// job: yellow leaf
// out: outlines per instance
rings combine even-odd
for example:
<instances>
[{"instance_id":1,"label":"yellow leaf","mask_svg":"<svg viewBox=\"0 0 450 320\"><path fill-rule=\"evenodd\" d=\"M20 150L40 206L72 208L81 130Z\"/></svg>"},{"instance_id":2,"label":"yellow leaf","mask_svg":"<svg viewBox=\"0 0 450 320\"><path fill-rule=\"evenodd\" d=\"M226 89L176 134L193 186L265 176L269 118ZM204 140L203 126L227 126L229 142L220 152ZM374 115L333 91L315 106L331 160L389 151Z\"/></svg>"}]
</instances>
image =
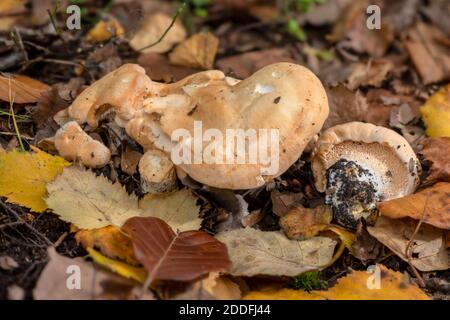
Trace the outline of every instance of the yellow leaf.
<instances>
[{"instance_id":1,"label":"yellow leaf","mask_svg":"<svg viewBox=\"0 0 450 320\"><path fill-rule=\"evenodd\" d=\"M143 209L142 217L156 217L162 219L167 223L175 230L183 231L198 230L201 226L202 219L199 218L200 207L196 204L197 198L192 193L187 188L173 192L158 194L149 194L139 201L139 208Z\"/></svg>"},{"instance_id":2,"label":"yellow leaf","mask_svg":"<svg viewBox=\"0 0 450 320\"><path fill-rule=\"evenodd\" d=\"M137 199L135 195L128 195L124 188L118 183L113 184L108 179L103 176L97 176L92 171L88 171L73 167L63 169L63 173L56 178L53 182L47 185L48 196L46 200L48 207L61 217L62 220L73 223L80 229L93 229L105 227L109 225L113 225L120 227L129 218L140 215L141 211L138 207Z\"/></svg>"},{"instance_id":3,"label":"yellow leaf","mask_svg":"<svg viewBox=\"0 0 450 320\"><path fill-rule=\"evenodd\" d=\"M18 204L27 207L36 212L42 212L48 208L43 198L46 196L46 184L54 179L56 175L62 171L62 168L71 164L60 157L48 154L34 147L34 153L24 152L20 152L16 150L9 152L0 152L0 196L6 197L8 202Z\"/></svg>"},{"instance_id":4,"label":"yellow leaf","mask_svg":"<svg viewBox=\"0 0 450 320\"><path fill-rule=\"evenodd\" d=\"M382 265L378 265L375 269L375 273L369 273L365 271L354 271L344 277L339 279L336 285L326 291L313 291L309 293L299 290L286 289L266 291L255 291L247 294L244 299L249 300L253 299L268 300L282 299L285 300L316 300L320 299L337 300L429 300L429 297L418 287L406 279L403 274L388 269ZM378 274L380 277L379 288L376 281L372 281Z\"/></svg>"},{"instance_id":5,"label":"yellow leaf","mask_svg":"<svg viewBox=\"0 0 450 320\"><path fill-rule=\"evenodd\" d=\"M428 136L433 137L450 137L450 84L449 84L438 91L429 98L426 102L420 109L424 122L427 128L426 132Z\"/></svg>"},{"instance_id":6,"label":"yellow leaf","mask_svg":"<svg viewBox=\"0 0 450 320\"><path fill-rule=\"evenodd\" d=\"M138 268L116 260L111 259L103 255L95 250L91 248L86 248L91 258L98 264L124 277L128 279L132 279L140 283L144 283L147 277L147 271L143 268Z\"/></svg>"},{"instance_id":7,"label":"yellow leaf","mask_svg":"<svg viewBox=\"0 0 450 320\"><path fill-rule=\"evenodd\" d=\"M16 75L9 77L0 76L0 99L5 101L10 102L10 89L11 91L11 98L12 102L17 103L33 103L37 101L43 92L50 90L49 86L37 80L21 75Z\"/></svg>"},{"instance_id":8,"label":"yellow leaf","mask_svg":"<svg viewBox=\"0 0 450 320\"><path fill-rule=\"evenodd\" d=\"M18 19L20 13L25 13L26 7L25 9L26 0L2 0L0 3L0 31L9 31L14 25Z\"/></svg>"},{"instance_id":9,"label":"yellow leaf","mask_svg":"<svg viewBox=\"0 0 450 320\"><path fill-rule=\"evenodd\" d=\"M84 248L97 248L105 255L111 258L121 260L135 266L139 264L134 255L131 239L118 228L113 226L106 226L108 227L90 230L81 230L76 233L75 238L77 242L82 244Z\"/></svg>"},{"instance_id":10,"label":"yellow leaf","mask_svg":"<svg viewBox=\"0 0 450 320\"><path fill-rule=\"evenodd\" d=\"M121 24L114 18L111 18L107 21L101 20L91 29L89 31L86 37L87 40L91 42L103 42L108 40L112 37L115 36L119 38L123 38L125 32Z\"/></svg>"}]
</instances>

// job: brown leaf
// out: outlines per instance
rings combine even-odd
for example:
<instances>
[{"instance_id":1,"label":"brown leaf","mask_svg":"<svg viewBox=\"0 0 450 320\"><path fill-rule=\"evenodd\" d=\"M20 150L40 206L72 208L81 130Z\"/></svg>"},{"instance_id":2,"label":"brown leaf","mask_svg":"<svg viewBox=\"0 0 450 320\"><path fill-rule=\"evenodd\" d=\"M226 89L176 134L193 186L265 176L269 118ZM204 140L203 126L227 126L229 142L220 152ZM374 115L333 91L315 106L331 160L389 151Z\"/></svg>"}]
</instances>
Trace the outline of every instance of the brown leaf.
<instances>
[{"instance_id":1,"label":"brown leaf","mask_svg":"<svg viewBox=\"0 0 450 320\"><path fill-rule=\"evenodd\" d=\"M359 53L367 53L372 56L377 58L383 56L391 44L394 39L394 31L390 24L382 22L381 29L369 29L366 25L366 16L365 11L369 4L367 0L359 0L357 1L352 1L351 3L346 9L339 22L334 25L332 32L327 38L331 41L338 41L340 48L350 49Z\"/></svg>"},{"instance_id":2,"label":"brown leaf","mask_svg":"<svg viewBox=\"0 0 450 320\"><path fill-rule=\"evenodd\" d=\"M38 129L41 129L46 126L53 122L53 116L58 112L68 107L70 103L64 100L59 94L57 88L53 88L50 90L42 93L42 95L38 98L37 103L36 109L32 115L33 120L36 124ZM55 127L57 127L56 124L55 122Z\"/></svg>"},{"instance_id":3,"label":"brown leaf","mask_svg":"<svg viewBox=\"0 0 450 320\"><path fill-rule=\"evenodd\" d=\"M15 75L10 78L2 76L0 76L0 99L9 102L10 100L10 87L11 89L11 98L14 103L33 103L37 102L42 93L43 93L51 89L49 86L37 80L21 75Z\"/></svg>"},{"instance_id":4,"label":"brown leaf","mask_svg":"<svg viewBox=\"0 0 450 320\"><path fill-rule=\"evenodd\" d=\"M423 141L423 149L420 153L424 156L426 160L430 161L431 163L430 173L426 179L427 182L430 183L440 181L450 182L450 137L439 137L437 138L428 138Z\"/></svg>"},{"instance_id":5,"label":"brown leaf","mask_svg":"<svg viewBox=\"0 0 450 320\"><path fill-rule=\"evenodd\" d=\"M445 270L450 268L450 259L445 245L444 236L444 231L425 224L421 225L417 233L414 235L418 222L408 218L402 219L391 219L382 216L377 219L376 225L372 227L368 227L368 232L379 241L385 245L403 260L408 261L418 269L424 271ZM406 254L406 249L410 243L408 254ZM411 240L414 234L413 242Z\"/></svg>"},{"instance_id":6,"label":"brown leaf","mask_svg":"<svg viewBox=\"0 0 450 320\"><path fill-rule=\"evenodd\" d=\"M387 76L392 70L394 66L392 62L388 60L376 60L369 63L356 63L353 65L352 72L348 79L348 87L353 90L361 86L369 86L380 87Z\"/></svg>"},{"instance_id":7,"label":"brown leaf","mask_svg":"<svg viewBox=\"0 0 450 320\"><path fill-rule=\"evenodd\" d=\"M121 170L131 176L133 175L137 172L137 168L140 158L141 160L142 155L139 151L135 151L127 145L126 145L121 157Z\"/></svg>"},{"instance_id":8,"label":"brown leaf","mask_svg":"<svg viewBox=\"0 0 450 320\"><path fill-rule=\"evenodd\" d=\"M320 231L324 230L331 221L332 217L332 213L330 207L326 206L320 206L313 209L300 207L301 206L295 206L290 211L280 218L280 225L287 237L291 239L302 240L311 238L317 235Z\"/></svg>"},{"instance_id":9,"label":"brown leaf","mask_svg":"<svg viewBox=\"0 0 450 320\"><path fill-rule=\"evenodd\" d=\"M449 78L450 74L450 49L444 46L440 43L445 37L440 30L420 22L410 29L404 42L404 44L414 64L422 79L424 84L428 84L441 81Z\"/></svg>"},{"instance_id":10,"label":"brown leaf","mask_svg":"<svg viewBox=\"0 0 450 320\"><path fill-rule=\"evenodd\" d=\"M355 235L355 239L352 245L352 255L359 259L363 261L371 260L375 259L381 254L382 244L369 234L367 230L364 221L360 220L357 226Z\"/></svg>"},{"instance_id":11,"label":"brown leaf","mask_svg":"<svg viewBox=\"0 0 450 320\"><path fill-rule=\"evenodd\" d=\"M442 229L450 229L450 183L440 182L431 187L414 194L405 197L383 202L377 204L380 214L393 219L397 219L405 217L410 217L417 220L422 220L426 223Z\"/></svg>"},{"instance_id":12,"label":"brown leaf","mask_svg":"<svg viewBox=\"0 0 450 320\"><path fill-rule=\"evenodd\" d=\"M180 80L184 78L189 75L193 74L200 71L199 69L195 69L187 67L179 66L174 65L170 64L169 60L166 56L153 52L149 52L140 55L138 59L138 64L142 66L145 70L147 75L154 81L163 81L167 83Z\"/></svg>"},{"instance_id":13,"label":"brown leaf","mask_svg":"<svg viewBox=\"0 0 450 320\"><path fill-rule=\"evenodd\" d=\"M278 48L272 48L274 49L269 49L258 51L249 52L224 58L218 60L217 63L218 68L230 75L239 79L245 79L258 70L270 64L278 62L295 62L290 56L286 49Z\"/></svg>"},{"instance_id":14,"label":"brown leaf","mask_svg":"<svg viewBox=\"0 0 450 320\"><path fill-rule=\"evenodd\" d=\"M362 121L366 115L368 106L367 105L366 100L359 91L355 93L342 84L326 90L329 102L330 110L329 116L324 125L324 129L340 124L353 121Z\"/></svg>"},{"instance_id":15,"label":"brown leaf","mask_svg":"<svg viewBox=\"0 0 450 320\"><path fill-rule=\"evenodd\" d=\"M213 34L209 32L202 32L194 35L180 43L169 55L169 59L172 64L177 65L194 68L207 69L212 69L219 44L218 38Z\"/></svg>"},{"instance_id":16,"label":"brown leaf","mask_svg":"<svg viewBox=\"0 0 450 320\"><path fill-rule=\"evenodd\" d=\"M222 276L221 277L219 273L215 272L209 274L207 278L198 280L189 286L187 290L183 293L179 294L171 299L178 300L209 300L213 299L222 300L239 300L241 297L241 290L237 284L226 277Z\"/></svg>"},{"instance_id":17,"label":"brown leaf","mask_svg":"<svg viewBox=\"0 0 450 320\"><path fill-rule=\"evenodd\" d=\"M131 236L133 242L133 246L136 258L144 265L149 272L149 282L160 280L190 281L198 278L210 272L227 270L231 264L225 245L206 233L201 231L187 231L176 234L167 223L158 218L149 217L143 218L139 217L135 217L128 220L123 227L123 230Z\"/></svg>"},{"instance_id":18,"label":"brown leaf","mask_svg":"<svg viewBox=\"0 0 450 320\"><path fill-rule=\"evenodd\" d=\"M282 216L286 214L294 203L302 201L304 197L303 193L280 192L276 190L274 190L271 194L272 206L272 210L276 215L281 217Z\"/></svg>"}]
</instances>

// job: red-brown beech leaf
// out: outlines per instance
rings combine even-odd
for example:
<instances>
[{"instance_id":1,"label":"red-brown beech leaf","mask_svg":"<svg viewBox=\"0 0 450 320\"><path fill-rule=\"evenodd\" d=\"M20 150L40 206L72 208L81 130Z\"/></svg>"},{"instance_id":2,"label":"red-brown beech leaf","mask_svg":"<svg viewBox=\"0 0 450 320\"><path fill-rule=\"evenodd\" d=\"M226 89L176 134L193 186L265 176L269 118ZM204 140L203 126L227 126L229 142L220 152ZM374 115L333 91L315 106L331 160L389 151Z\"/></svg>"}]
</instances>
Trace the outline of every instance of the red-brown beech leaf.
<instances>
[{"instance_id":1,"label":"red-brown beech leaf","mask_svg":"<svg viewBox=\"0 0 450 320\"><path fill-rule=\"evenodd\" d=\"M156 280L192 281L212 271L223 271L228 269L231 265L226 245L217 240L210 235L202 231L187 231L179 233L175 233L168 224L159 218L151 217L132 217L121 227L131 238L133 243L134 253L138 261L140 261L149 272L148 280L149 284Z\"/></svg>"}]
</instances>

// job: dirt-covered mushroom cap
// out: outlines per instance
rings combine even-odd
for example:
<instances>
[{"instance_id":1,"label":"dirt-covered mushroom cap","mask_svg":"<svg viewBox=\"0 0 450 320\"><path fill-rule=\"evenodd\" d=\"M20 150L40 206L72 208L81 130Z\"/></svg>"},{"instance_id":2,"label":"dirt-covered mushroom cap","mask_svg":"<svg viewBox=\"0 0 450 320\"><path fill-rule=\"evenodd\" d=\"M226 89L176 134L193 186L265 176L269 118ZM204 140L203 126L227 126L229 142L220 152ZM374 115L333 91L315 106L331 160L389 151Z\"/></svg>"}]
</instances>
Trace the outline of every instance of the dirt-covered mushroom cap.
<instances>
[{"instance_id":1,"label":"dirt-covered mushroom cap","mask_svg":"<svg viewBox=\"0 0 450 320\"><path fill-rule=\"evenodd\" d=\"M364 216L372 210L377 202L397 198L413 193L420 182L421 165L411 146L401 135L390 129L367 123L357 122L351 122L330 128L323 133L316 143L312 155L312 169L316 188L322 192L327 191L326 201L333 206L335 215L339 211L351 211L355 219L347 217L351 226L360 216Z\"/></svg>"},{"instance_id":2,"label":"dirt-covered mushroom cap","mask_svg":"<svg viewBox=\"0 0 450 320\"><path fill-rule=\"evenodd\" d=\"M61 157L70 161L79 161L84 165L88 167L95 168L103 167L110 161L111 155L110 150L99 141L95 140L83 131L76 121L71 121L67 123L56 132L54 139L54 145Z\"/></svg>"}]
</instances>

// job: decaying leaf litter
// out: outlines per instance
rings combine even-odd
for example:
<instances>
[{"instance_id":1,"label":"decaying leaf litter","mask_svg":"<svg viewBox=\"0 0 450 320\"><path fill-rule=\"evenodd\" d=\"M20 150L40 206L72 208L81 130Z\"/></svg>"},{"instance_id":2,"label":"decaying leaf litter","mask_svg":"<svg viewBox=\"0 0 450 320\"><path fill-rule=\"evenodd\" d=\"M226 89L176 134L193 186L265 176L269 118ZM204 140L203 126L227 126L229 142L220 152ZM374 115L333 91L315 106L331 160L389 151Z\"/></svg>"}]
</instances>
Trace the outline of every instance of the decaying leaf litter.
<instances>
[{"instance_id":1,"label":"decaying leaf litter","mask_svg":"<svg viewBox=\"0 0 450 320\"><path fill-rule=\"evenodd\" d=\"M82 30L67 30L64 11L48 1L5 1L0 10L1 49L0 54L0 201L0 298L133 299L359 299L449 299L449 210L450 96L449 27L441 15L450 9L444 1L376 1L382 10L382 32L365 28L367 1L328 0L323 4L309 3L308 9L294 5L278 6L276 1L251 1L174 2L156 1L117 1L83 5ZM60 127L75 117L66 109L90 85L128 62L142 66L133 76L145 82L144 71L152 81L171 83L203 70L217 68L229 76L244 80L263 67L280 62L297 63L311 69L325 86L330 112L321 131L354 121L364 122L393 129L405 139L423 169L410 184L420 183L415 191L388 201L379 201L363 222L337 219L331 195L321 193L314 155L327 155L311 142L281 176L249 190L235 190L234 183L222 190L211 186L222 181L200 182L205 179L189 168L183 172L169 164L158 167L158 179L143 181L143 155L149 152L145 141L137 139L133 131L126 132L103 107L85 117L89 125L70 125L82 148L64 150L53 138ZM60 285L68 264L76 263L97 282L76 295ZM369 265L379 264L386 281L400 284L401 291L375 293L363 289ZM103 103L134 103L108 89L112 82L96 92ZM342 160L333 167L333 175L339 178ZM358 124L354 142L367 127ZM284 104L283 97L273 97L273 103ZM176 246L167 246L162 239L172 239ZM118 292L111 290L114 286L128 289ZM155 151L151 159L164 157ZM142 285L151 289L142 294ZM368 206L367 199L357 204ZM62 292L56 297L49 293Z\"/></svg>"}]
</instances>

